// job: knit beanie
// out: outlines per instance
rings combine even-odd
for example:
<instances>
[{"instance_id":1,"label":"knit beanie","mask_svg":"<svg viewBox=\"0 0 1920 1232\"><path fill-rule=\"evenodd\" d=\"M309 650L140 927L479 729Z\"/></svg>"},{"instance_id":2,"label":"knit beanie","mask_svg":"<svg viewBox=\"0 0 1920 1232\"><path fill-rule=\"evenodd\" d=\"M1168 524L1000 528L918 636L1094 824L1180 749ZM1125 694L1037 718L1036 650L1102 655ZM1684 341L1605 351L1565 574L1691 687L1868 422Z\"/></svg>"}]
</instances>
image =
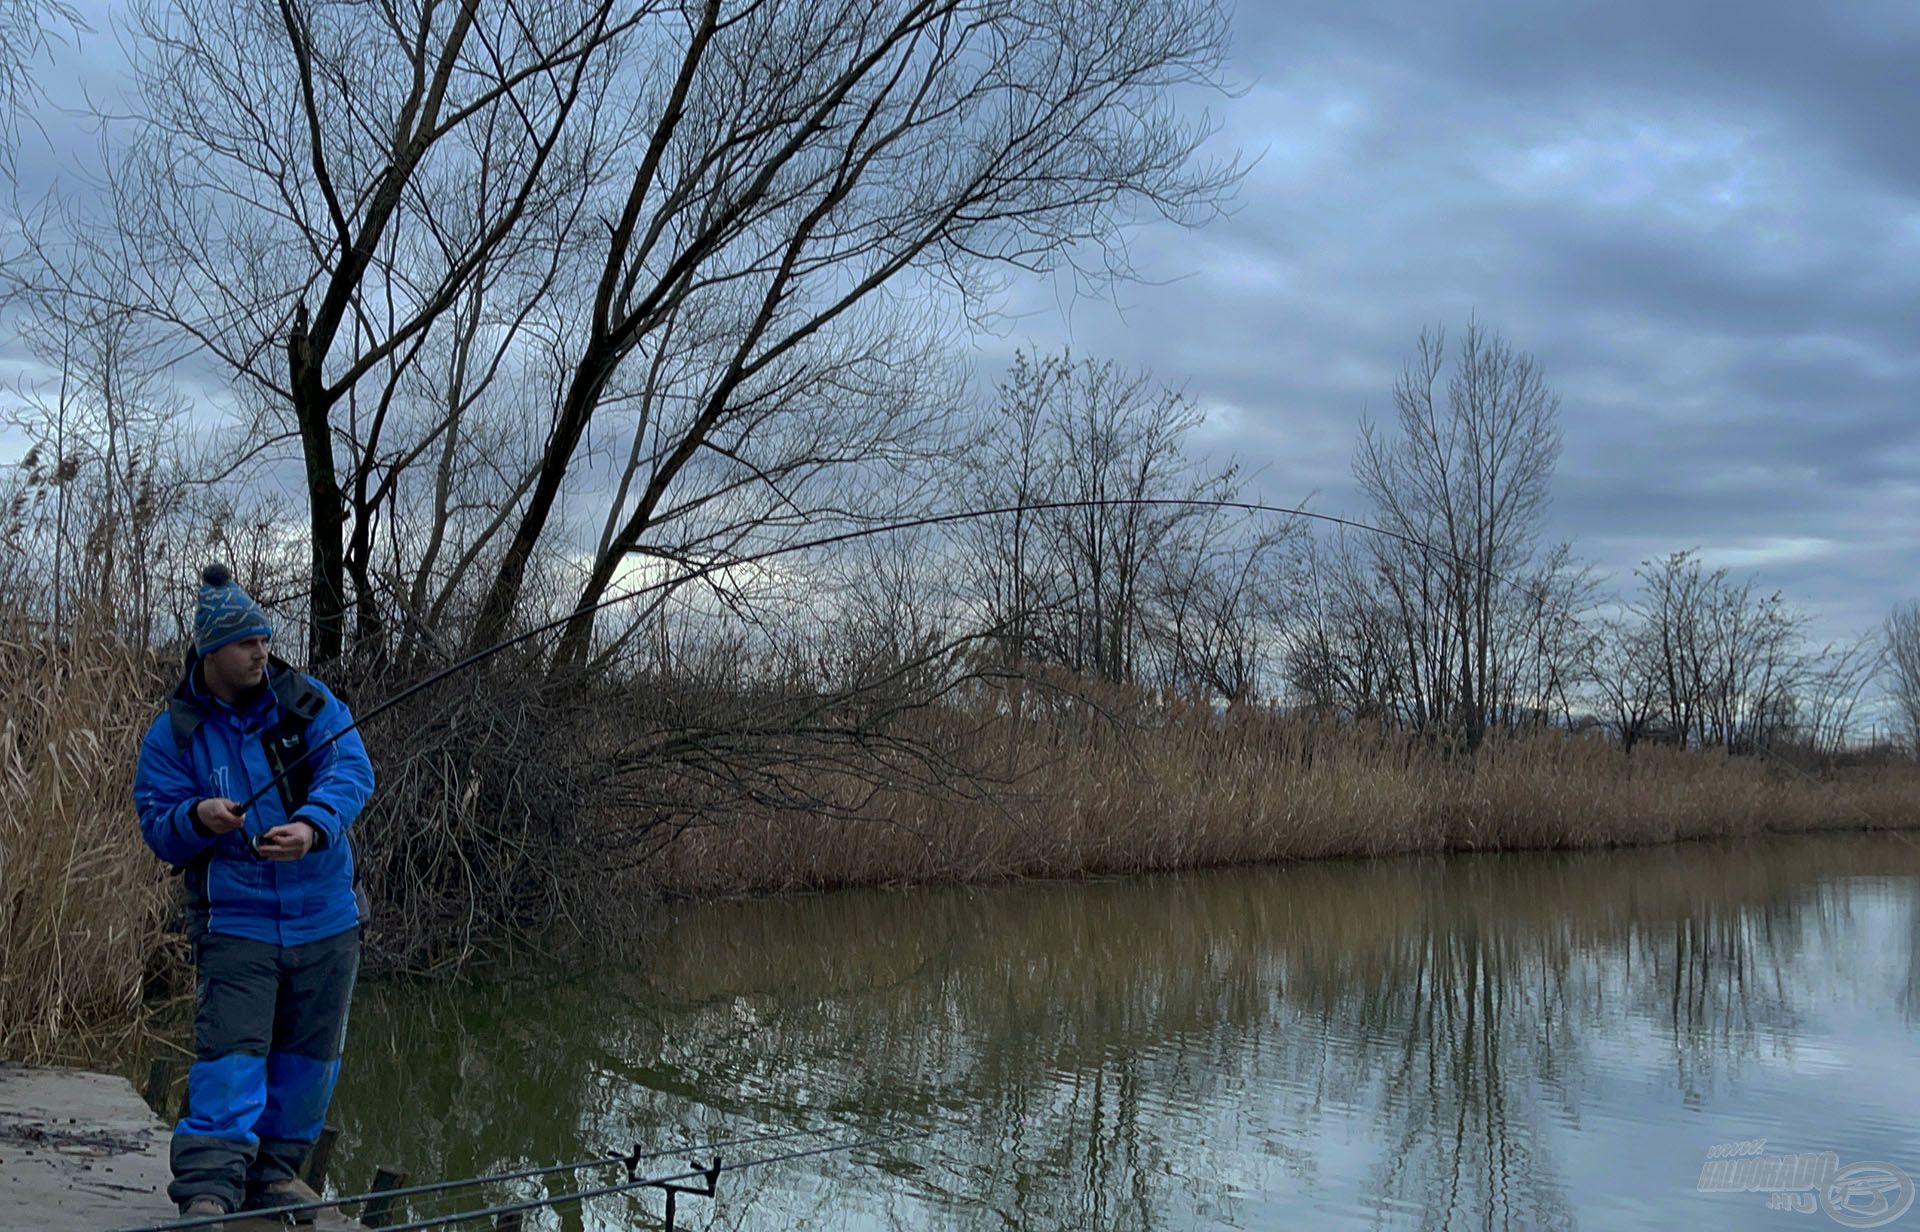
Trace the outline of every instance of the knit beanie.
<instances>
[{"instance_id":1,"label":"knit beanie","mask_svg":"<svg viewBox=\"0 0 1920 1232\"><path fill-rule=\"evenodd\" d=\"M224 564L213 563L203 570L194 623L194 643L199 654L204 655L243 638L254 636L272 637L272 628L263 610L233 579L231 572Z\"/></svg>"}]
</instances>

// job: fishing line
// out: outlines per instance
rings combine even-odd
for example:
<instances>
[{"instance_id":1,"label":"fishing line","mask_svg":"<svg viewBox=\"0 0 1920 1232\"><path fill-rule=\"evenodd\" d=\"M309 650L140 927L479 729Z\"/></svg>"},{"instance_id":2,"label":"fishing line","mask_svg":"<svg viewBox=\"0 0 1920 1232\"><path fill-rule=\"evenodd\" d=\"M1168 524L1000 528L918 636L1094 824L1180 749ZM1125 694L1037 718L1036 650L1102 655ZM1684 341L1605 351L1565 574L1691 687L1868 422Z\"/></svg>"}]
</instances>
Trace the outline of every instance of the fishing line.
<instances>
[{"instance_id":1,"label":"fishing line","mask_svg":"<svg viewBox=\"0 0 1920 1232\"><path fill-rule=\"evenodd\" d=\"M834 546L883 534L1016 514L1072 510L1147 508L1210 508L1306 519L1376 535L1442 558L1523 593L1534 594L1533 589L1485 565L1409 534L1338 515L1259 502L1209 498L1109 498L1105 499L1047 501L932 514L877 526L856 528L746 554L712 560L679 576L639 587L580 607L467 655L383 701L346 726L318 742L247 797L236 810L243 813L297 769L376 716L456 674L502 652L585 616L644 596L672 589L728 569L757 564L789 554ZM1771 749L1756 745L1767 759L1804 774ZM1873 821L1857 804L1847 802L1863 821ZM254 838L249 838L249 848L258 856Z\"/></svg>"},{"instance_id":2,"label":"fishing line","mask_svg":"<svg viewBox=\"0 0 1920 1232\"><path fill-rule=\"evenodd\" d=\"M1432 552L1508 586L1524 590L1522 584L1452 552L1403 533L1335 515L1257 502L1201 498L1113 498L1098 500L1049 501L927 515L877 526L857 528L741 555L711 561L688 572L591 603L471 653L384 700L346 726L318 742L245 799L237 810L243 813L290 774L345 736L375 717L440 682L499 653L586 616L630 600L687 584L724 570L757 564L789 554L834 546L874 536L991 517L1051 511L1125 508L1211 508L1315 520L1380 535L1426 552Z\"/></svg>"}]
</instances>

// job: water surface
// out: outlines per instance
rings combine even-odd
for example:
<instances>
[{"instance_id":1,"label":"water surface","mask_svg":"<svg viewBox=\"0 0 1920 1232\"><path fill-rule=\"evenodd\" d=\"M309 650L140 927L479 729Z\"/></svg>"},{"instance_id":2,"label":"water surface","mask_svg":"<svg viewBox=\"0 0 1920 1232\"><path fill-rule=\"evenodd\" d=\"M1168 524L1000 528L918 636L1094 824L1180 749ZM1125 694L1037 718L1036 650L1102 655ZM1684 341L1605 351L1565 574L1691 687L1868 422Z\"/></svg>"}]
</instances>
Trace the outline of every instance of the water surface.
<instances>
[{"instance_id":1,"label":"water surface","mask_svg":"<svg viewBox=\"0 0 1920 1232\"><path fill-rule=\"evenodd\" d=\"M460 988L368 983L356 1003L335 1119L344 1127L334 1175L357 1189L376 1163L398 1164L420 1179L579 1159L637 1142L657 1147L792 1128L839 1126L850 1136L939 1127L931 1139L723 1175L717 1200L685 1200L680 1226L704 1229L1157 1229L1599 1227L1838 1228L1829 1213L1791 1210L1792 1195L1699 1192L1702 1168L1716 1145L1765 1139L1764 1154L1835 1151L1840 1165L1884 1161L1920 1178L1920 844L1901 836L1841 836L1616 852L1334 862L1097 882L845 894L676 908L621 953L540 976L495 977ZM545 1213L530 1227L625 1228L662 1205L655 1194ZM787 1145L726 1151L740 1161Z\"/></svg>"}]
</instances>

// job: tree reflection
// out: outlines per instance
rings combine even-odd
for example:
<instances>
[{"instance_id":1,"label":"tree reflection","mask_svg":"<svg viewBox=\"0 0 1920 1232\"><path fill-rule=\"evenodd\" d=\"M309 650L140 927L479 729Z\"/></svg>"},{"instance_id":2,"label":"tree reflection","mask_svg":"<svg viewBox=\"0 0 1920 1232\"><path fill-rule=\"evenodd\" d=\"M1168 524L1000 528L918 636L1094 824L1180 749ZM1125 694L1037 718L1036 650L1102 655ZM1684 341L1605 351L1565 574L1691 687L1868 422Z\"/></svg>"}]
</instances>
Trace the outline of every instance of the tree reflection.
<instances>
[{"instance_id":1,"label":"tree reflection","mask_svg":"<svg viewBox=\"0 0 1920 1232\"><path fill-rule=\"evenodd\" d=\"M1670 1048L1672 1097L1696 1105L1728 1076L1787 1041L1851 962L1855 874L1915 866L1911 847L1863 839L1543 856L1345 862L1089 884L836 895L683 909L626 962L589 961L581 977L456 990L369 988L356 1012L342 1099L344 1180L391 1161L424 1175L492 1171L646 1142L664 1147L768 1128L839 1124L853 1134L942 1125L930 1141L723 1177L713 1227L1165 1229L1357 1222L1429 1227L1568 1226L1575 1222L1553 1126L1579 1123L1617 1049ZM1904 946L1905 1014L1914 1017L1920 900L1877 945ZM566 1228L623 1226L645 1204L568 1213Z\"/></svg>"}]
</instances>

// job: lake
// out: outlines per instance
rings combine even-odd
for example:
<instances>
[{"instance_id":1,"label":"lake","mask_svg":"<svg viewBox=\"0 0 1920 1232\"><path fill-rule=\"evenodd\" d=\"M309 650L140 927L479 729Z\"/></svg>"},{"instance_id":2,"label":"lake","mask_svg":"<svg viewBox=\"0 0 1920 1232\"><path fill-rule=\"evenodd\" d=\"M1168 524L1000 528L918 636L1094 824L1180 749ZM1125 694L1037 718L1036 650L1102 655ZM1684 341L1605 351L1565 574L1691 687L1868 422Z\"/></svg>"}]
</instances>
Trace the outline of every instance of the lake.
<instances>
[{"instance_id":1,"label":"lake","mask_svg":"<svg viewBox=\"0 0 1920 1232\"><path fill-rule=\"evenodd\" d=\"M929 1137L722 1172L716 1197L679 1199L683 1229L1147 1229L1874 1226L1912 1197L1920 1151L1920 842L1906 835L1831 836L1617 851L1342 861L1113 880L871 892L672 907L619 952L591 958L518 954L512 969L456 986L368 981L357 998L334 1119L343 1129L332 1176L358 1190L379 1162L428 1180L590 1158L635 1144L676 1151L651 1167L680 1172L702 1142L801 1131L826 1132L721 1149L725 1162L928 1129ZM542 1212L529 1227L624 1228L663 1204L654 1191ZM540 1192L538 1180L414 1204L415 1216ZM603 1166L580 1175L604 1185L626 1174Z\"/></svg>"}]
</instances>

